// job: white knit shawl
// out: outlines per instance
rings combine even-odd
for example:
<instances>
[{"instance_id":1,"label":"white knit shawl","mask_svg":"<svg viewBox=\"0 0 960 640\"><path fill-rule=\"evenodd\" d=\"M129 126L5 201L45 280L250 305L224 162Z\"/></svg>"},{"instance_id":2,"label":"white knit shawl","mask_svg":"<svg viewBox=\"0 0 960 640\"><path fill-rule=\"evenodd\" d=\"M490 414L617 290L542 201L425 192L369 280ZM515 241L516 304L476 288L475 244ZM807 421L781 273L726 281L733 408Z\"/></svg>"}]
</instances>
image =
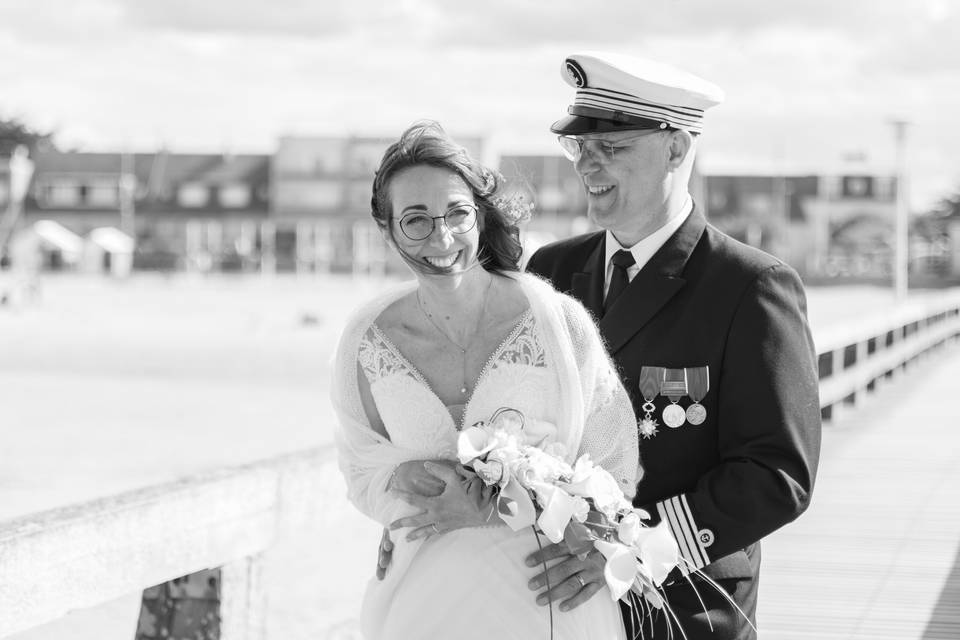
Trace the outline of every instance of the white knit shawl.
<instances>
[{"instance_id":1,"label":"white knit shawl","mask_svg":"<svg viewBox=\"0 0 960 640\"><path fill-rule=\"evenodd\" d=\"M535 322L540 327L547 367L556 368L560 385L561 406L558 412L558 440L566 445L571 462L582 453L589 453L592 460L612 473L629 499L634 493L639 470L636 420L630 401L608 356L590 314L573 298L556 292L548 283L530 274L510 274L521 286L529 301ZM339 464L348 488L348 497L360 511L381 523L388 524L402 511L399 499L385 489L395 466L405 461L433 457L422 452L399 447L372 429L362 406L359 392L357 358L362 337L376 319L391 303L414 290L418 283L412 282L395 287L358 309L346 325L335 357L331 389L332 401L339 418L336 440L339 451Z\"/></svg>"}]
</instances>

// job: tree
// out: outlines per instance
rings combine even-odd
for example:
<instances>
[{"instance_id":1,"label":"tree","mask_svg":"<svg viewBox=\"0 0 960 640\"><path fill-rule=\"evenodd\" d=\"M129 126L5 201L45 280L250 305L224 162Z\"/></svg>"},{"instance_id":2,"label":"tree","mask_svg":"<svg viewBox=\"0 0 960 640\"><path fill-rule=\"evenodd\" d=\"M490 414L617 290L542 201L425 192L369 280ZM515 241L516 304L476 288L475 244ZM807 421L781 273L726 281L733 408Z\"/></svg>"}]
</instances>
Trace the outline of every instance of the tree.
<instances>
[{"instance_id":1,"label":"tree","mask_svg":"<svg viewBox=\"0 0 960 640\"><path fill-rule=\"evenodd\" d=\"M9 157L18 145L26 145L32 157L35 151L51 149L55 147L53 140L53 132L44 132L33 129L16 118L6 119L0 117L0 157Z\"/></svg>"},{"instance_id":2,"label":"tree","mask_svg":"<svg viewBox=\"0 0 960 640\"><path fill-rule=\"evenodd\" d=\"M940 200L934 208L932 213L935 218L955 218L960 217L960 190L949 196L946 196Z\"/></svg>"}]
</instances>

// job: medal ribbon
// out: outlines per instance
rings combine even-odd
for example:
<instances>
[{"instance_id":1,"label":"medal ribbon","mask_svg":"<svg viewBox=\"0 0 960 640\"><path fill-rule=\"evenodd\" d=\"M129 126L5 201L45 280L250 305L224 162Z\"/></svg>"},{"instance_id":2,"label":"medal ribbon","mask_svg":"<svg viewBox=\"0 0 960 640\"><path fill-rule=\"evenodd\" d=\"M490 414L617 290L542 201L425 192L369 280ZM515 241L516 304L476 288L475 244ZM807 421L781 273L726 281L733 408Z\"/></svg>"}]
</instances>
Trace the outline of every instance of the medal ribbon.
<instances>
[{"instance_id":1,"label":"medal ribbon","mask_svg":"<svg viewBox=\"0 0 960 640\"><path fill-rule=\"evenodd\" d=\"M655 399L659 392L661 387L661 383L664 373L664 367L643 366L638 381L638 386L641 394L646 402L651 402Z\"/></svg>"},{"instance_id":2,"label":"medal ribbon","mask_svg":"<svg viewBox=\"0 0 960 640\"><path fill-rule=\"evenodd\" d=\"M661 394L669 398L672 403L676 404L682 397L688 393L688 387L686 375L686 369L663 369L663 376L660 391Z\"/></svg>"},{"instance_id":3,"label":"medal ribbon","mask_svg":"<svg viewBox=\"0 0 960 640\"><path fill-rule=\"evenodd\" d=\"M694 403L699 403L709 390L709 366L702 366L685 369L688 386L688 394Z\"/></svg>"}]
</instances>

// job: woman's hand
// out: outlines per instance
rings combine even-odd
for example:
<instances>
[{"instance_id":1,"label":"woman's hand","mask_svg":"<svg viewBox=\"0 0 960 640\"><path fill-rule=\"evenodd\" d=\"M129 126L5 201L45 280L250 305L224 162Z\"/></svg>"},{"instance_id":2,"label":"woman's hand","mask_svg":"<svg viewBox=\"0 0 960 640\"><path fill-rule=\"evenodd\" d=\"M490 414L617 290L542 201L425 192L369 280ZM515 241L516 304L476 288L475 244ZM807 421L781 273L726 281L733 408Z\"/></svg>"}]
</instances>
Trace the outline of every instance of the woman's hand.
<instances>
[{"instance_id":1,"label":"woman's hand","mask_svg":"<svg viewBox=\"0 0 960 640\"><path fill-rule=\"evenodd\" d=\"M425 496L421 493L395 489L401 498L413 506L421 509L421 513L396 520L390 526L390 530L411 527L406 540L415 540L465 527L486 525L491 522L495 508L492 489L485 486L476 475L459 465L454 469L448 464L425 462L422 467L444 485L441 494L434 496Z\"/></svg>"},{"instance_id":2,"label":"woman's hand","mask_svg":"<svg viewBox=\"0 0 960 640\"><path fill-rule=\"evenodd\" d=\"M426 463L444 465L452 469L456 462L449 460L436 460L432 461L422 460L413 460L402 463L397 466L390 483L389 488L404 492L416 494L425 497L437 497L444 491L444 481L437 476L428 472L425 468Z\"/></svg>"}]
</instances>

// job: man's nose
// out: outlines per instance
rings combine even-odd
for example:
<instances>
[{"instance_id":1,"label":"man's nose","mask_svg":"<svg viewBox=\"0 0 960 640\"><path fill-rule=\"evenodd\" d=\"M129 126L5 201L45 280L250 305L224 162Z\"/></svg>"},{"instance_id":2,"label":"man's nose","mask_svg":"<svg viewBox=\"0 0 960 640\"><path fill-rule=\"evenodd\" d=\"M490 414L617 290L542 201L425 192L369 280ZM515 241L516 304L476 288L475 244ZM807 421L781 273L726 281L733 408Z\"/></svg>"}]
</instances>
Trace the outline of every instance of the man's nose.
<instances>
[{"instance_id":1,"label":"man's nose","mask_svg":"<svg viewBox=\"0 0 960 640\"><path fill-rule=\"evenodd\" d=\"M589 149L589 145L585 144L581 149L580 155L574 163L574 167L578 174L582 176L586 175L594 171L599 167L599 163L594 155Z\"/></svg>"}]
</instances>

